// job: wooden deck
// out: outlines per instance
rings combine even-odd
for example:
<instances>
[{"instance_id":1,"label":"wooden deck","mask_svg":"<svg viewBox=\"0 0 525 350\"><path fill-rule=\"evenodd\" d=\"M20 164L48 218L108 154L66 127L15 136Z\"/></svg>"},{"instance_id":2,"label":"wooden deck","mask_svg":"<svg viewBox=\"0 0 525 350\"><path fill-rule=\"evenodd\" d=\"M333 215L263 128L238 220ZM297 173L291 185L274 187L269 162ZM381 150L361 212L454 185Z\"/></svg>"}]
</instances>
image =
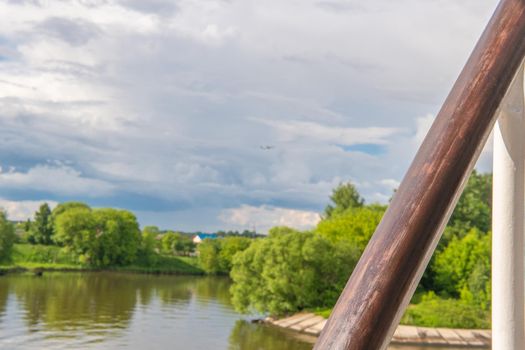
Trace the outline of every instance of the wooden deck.
<instances>
[{"instance_id":1,"label":"wooden deck","mask_svg":"<svg viewBox=\"0 0 525 350\"><path fill-rule=\"evenodd\" d=\"M466 347L491 348L491 330L470 330L462 329L432 328L409 326L399 325L391 341L392 344L416 345L455 347ZM280 319L265 318L266 322L276 326L316 336L318 336L326 324L327 320L312 313L300 313L289 317Z\"/></svg>"}]
</instances>

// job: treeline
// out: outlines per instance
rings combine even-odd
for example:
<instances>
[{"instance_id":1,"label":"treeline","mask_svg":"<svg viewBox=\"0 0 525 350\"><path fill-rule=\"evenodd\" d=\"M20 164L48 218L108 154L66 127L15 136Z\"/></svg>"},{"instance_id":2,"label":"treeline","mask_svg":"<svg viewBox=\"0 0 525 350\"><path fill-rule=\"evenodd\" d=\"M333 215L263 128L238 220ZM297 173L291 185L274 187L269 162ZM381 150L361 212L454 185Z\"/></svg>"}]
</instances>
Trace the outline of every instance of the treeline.
<instances>
[{"instance_id":1,"label":"treeline","mask_svg":"<svg viewBox=\"0 0 525 350\"><path fill-rule=\"evenodd\" d=\"M83 202L66 202L57 205L52 211L47 203L43 203L35 213L32 220L15 223L8 221L4 212L0 211L0 263L11 263L13 254L23 255L22 262L78 264L80 266L99 268L132 266L151 267L168 267L168 271L193 273L226 274L230 272L233 256L237 251L245 249L253 238L262 236L250 230L238 231L218 231L215 240L205 240L198 252L192 238L196 233L167 230L161 230L156 226L146 226L141 230L134 214L130 211L107 208L92 208ZM22 243L15 249L14 243ZM195 270L199 262L202 267ZM202 251L199 259L194 259ZM189 262L191 266L181 266ZM186 257L193 257L185 260L180 260Z\"/></svg>"},{"instance_id":2,"label":"treeline","mask_svg":"<svg viewBox=\"0 0 525 350\"><path fill-rule=\"evenodd\" d=\"M14 243L25 243L34 245L35 249L19 247L21 251L30 253L25 259L35 259L39 262L55 262L57 256L68 256L68 262L72 260L79 265L96 268L133 266L154 267L169 263L164 257L179 255L191 255L195 249L195 245L189 235L171 231L160 231L156 226L147 226L141 231L137 219L131 211L106 208L92 208L83 202L68 202L58 204L52 211L47 203L43 203L35 213L33 221L28 220L24 223L18 223L17 228L20 234L16 236L14 225L7 220L5 213L0 212L0 252L5 251L1 260L2 264L12 260ZM58 249L51 249L54 245Z\"/></svg>"},{"instance_id":3,"label":"treeline","mask_svg":"<svg viewBox=\"0 0 525 350\"><path fill-rule=\"evenodd\" d=\"M255 311L277 315L308 309L332 308L387 207L375 204L367 205L351 183L339 185L334 191L320 223L312 231L302 232L284 227L273 228L267 238L254 240L249 246L232 257L231 276L234 282L231 290L235 307L242 312ZM433 326L485 328L490 326L490 265L491 175L473 172L421 282L414 298L403 319L404 323Z\"/></svg>"}]
</instances>

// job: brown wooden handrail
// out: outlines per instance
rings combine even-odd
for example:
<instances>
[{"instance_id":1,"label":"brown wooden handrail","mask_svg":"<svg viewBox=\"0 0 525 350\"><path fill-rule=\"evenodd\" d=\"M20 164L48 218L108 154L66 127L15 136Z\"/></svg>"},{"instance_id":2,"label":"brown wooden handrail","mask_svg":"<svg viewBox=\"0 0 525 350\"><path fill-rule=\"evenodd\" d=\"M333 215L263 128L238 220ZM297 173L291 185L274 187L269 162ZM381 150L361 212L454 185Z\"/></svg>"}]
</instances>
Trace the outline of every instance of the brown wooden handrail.
<instances>
[{"instance_id":1,"label":"brown wooden handrail","mask_svg":"<svg viewBox=\"0 0 525 350\"><path fill-rule=\"evenodd\" d=\"M502 0L499 5L445 102L387 210L351 276L314 348L318 350L348 350L385 349L432 255L467 179L496 120L496 112L507 90L525 55L525 0Z\"/></svg>"}]
</instances>

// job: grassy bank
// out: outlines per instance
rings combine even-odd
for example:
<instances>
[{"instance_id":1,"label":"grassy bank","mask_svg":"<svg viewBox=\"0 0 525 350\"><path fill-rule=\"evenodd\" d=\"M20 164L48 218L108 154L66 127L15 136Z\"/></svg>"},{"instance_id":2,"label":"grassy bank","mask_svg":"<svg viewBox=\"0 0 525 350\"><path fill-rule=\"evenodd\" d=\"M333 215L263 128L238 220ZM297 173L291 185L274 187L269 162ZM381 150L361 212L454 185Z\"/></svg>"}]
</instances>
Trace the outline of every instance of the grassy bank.
<instances>
[{"instance_id":1,"label":"grassy bank","mask_svg":"<svg viewBox=\"0 0 525 350\"><path fill-rule=\"evenodd\" d=\"M433 295L429 297L408 306L401 320L400 324L427 327L457 328L470 329L490 329L491 325L490 318L490 312L486 310L482 310L478 305L474 305L457 299L448 299ZM330 316L332 309L317 309L311 311L316 314L325 318Z\"/></svg>"},{"instance_id":2,"label":"grassy bank","mask_svg":"<svg viewBox=\"0 0 525 350\"><path fill-rule=\"evenodd\" d=\"M21 244L15 244L14 251L11 263L0 265L0 272L18 272L34 270L65 271L93 271L102 270L79 263L75 255L63 248L56 246ZM105 268L103 270L140 273L171 274L202 275L204 272L199 266L197 258L191 257L182 257L158 255L153 262L147 265L143 264L138 264L126 266L117 266Z\"/></svg>"}]
</instances>

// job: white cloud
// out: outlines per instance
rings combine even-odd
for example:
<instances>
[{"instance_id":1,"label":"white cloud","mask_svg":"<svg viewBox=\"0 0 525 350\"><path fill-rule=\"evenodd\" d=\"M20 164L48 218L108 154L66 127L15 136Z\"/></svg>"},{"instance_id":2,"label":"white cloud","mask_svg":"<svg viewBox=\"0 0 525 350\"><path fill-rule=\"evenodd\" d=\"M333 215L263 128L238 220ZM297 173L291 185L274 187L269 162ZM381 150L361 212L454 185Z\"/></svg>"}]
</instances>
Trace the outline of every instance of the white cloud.
<instances>
[{"instance_id":1,"label":"white cloud","mask_svg":"<svg viewBox=\"0 0 525 350\"><path fill-rule=\"evenodd\" d=\"M275 207L263 205L258 207L246 205L240 206L242 207L223 210L219 215L219 219L225 224L238 229L251 229L256 228L257 231L266 233L271 227L278 226L286 226L302 230L310 229L316 225L320 220L320 215L316 212Z\"/></svg>"},{"instance_id":2,"label":"white cloud","mask_svg":"<svg viewBox=\"0 0 525 350\"><path fill-rule=\"evenodd\" d=\"M28 200L22 201L17 201L2 199L0 197L0 208L6 211L9 220L24 221L28 219L33 219L34 214L43 203L47 202L52 210L58 203L55 201L50 200L40 201L32 201Z\"/></svg>"},{"instance_id":3,"label":"white cloud","mask_svg":"<svg viewBox=\"0 0 525 350\"><path fill-rule=\"evenodd\" d=\"M427 114L426 116L416 118L416 133L414 138L415 144L418 148L420 146L427 134L431 127L433 122L434 122L435 116L431 114Z\"/></svg>"},{"instance_id":4,"label":"white cloud","mask_svg":"<svg viewBox=\"0 0 525 350\"><path fill-rule=\"evenodd\" d=\"M399 187L400 183L398 180L392 179L384 179L379 181L379 183L393 190L397 189Z\"/></svg>"},{"instance_id":5,"label":"white cloud","mask_svg":"<svg viewBox=\"0 0 525 350\"><path fill-rule=\"evenodd\" d=\"M22 191L32 200L31 190L54 199L63 196L115 200L109 204L125 207L144 200L162 203L162 213L148 212L146 216L188 228L217 227L217 213L226 208L262 208L274 214L266 219L279 222L276 208L311 212L322 209L333 186L352 178L368 201L385 200L403 175L432 120L496 4L496 0L389 1L297 0L284 1L162 0L89 0L79 1L0 1L0 163L7 170L0 174L0 189ZM364 144L380 145L378 154L347 152L339 145ZM206 210L211 214L201 220L190 213ZM47 163L48 158L61 160L61 165Z\"/></svg>"},{"instance_id":6,"label":"white cloud","mask_svg":"<svg viewBox=\"0 0 525 350\"><path fill-rule=\"evenodd\" d=\"M322 141L326 143L332 143L344 145L352 145L365 143L370 144L383 144L387 143L387 138L400 131L398 128L385 128L377 127L357 128L339 127L322 125L318 123L302 121L280 121L268 119L253 119L256 121L276 128L280 133L283 140L293 140L300 137L305 138L311 141Z\"/></svg>"},{"instance_id":7,"label":"white cloud","mask_svg":"<svg viewBox=\"0 0 525 350\"><path fill-rule=\"evenodd\" d=\"M110 184L100 180L91 178L83 177L80 172L66 165L38 165L25 172L19 172L12 168L7 172L0 169L0 188L18 189L39 191L43 191L59 195L76 196L96 196L107 195L111 193L114 187Z\"/></svg>"}]
</instances>

